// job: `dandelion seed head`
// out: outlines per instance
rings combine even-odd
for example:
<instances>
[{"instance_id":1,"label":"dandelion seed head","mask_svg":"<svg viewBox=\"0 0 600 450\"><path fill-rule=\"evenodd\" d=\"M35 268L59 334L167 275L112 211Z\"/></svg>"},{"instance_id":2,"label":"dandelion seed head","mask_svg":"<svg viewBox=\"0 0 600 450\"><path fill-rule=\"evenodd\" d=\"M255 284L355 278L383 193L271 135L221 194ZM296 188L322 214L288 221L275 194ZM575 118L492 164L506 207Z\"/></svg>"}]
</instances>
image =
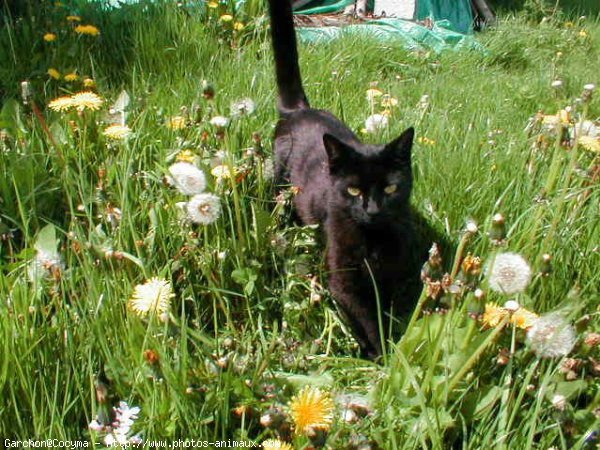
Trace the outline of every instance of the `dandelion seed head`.
<instances>
[{"instance_id":1,"label":"dandelion seed head","mask_svg":"<svg viewBox=\"0 0 600 450\"><path fill-rule=\"evenodd\" d=\"M137 285L134 289L134 292L130 298L128 304L129 309L141 317L146 317L148 314L157 316L169 310L171 300L174 296L170 282L164 279L154 277L141 284ZM132 415L135 413L136 409L123 409L121 414ZM136 411L139 412L139 407Z\"/></svg>"},{"instance_id":2,"label":"dandelion seed head","mask_svg":"<svg viewBox=\"0 0 600 450\"><path fill-rule=\"evenodd\" d=\"M531 269L523 257L519 254L507 252L496 255L491 266L488 271L488 279L490 289L508 295L512 295L524 291L528 285L531 277Z\"/></svg>"},{"instance_id":3,"label":"dandelion seed head","mask_svg":"<svg viewBox=\"0 0 600 450\"><path fill-rule=\"evenodd\" d=\"M567 401L565 396L560 394L556 394L552 397L551 402L554 408L558 410L562 411L566 408Z\"/></svg>"},{"instance_id":4,"label":"dandelion seed head","mask_svg":"<svg viewBox=\"0 0 600 450\"><path fill-rule=\"evenodd\" d=\"M558 313L550 313L537 318L527 332L527 341L531 349L536 353L538 357L544 358L559 357L568 355L574 347L576 342L576 336L574 328Z\"/></svg>"},{"instance_id":5,"label":"dandelion seed head","mask_svg":"<svg viewBox=\"0 0 600 450\"><path fill-rule=\"evenodd\" d=\"M230 107L232 116L241 116L248 115L252 114L255 110L255 104L253 100L249 98L244 98L239 100L232 103Z\"/></svg>"},{"instance_id":6,"label":"dandelion seed head","mask_svg":"<svg viewBox=\"0 0 600 450\"><path fill-rule=\"evenodd\" d=\"M389 124L389 120L387 116L382 114L374 114L370 116L365 120L365 129L367 133L375 133L386 128Z\"/></svg>"},{"instance_id":7,"label":"dandelion seed head","mask_svg":"<svg viewBox=\"0 0 600 450\"><path fill-rule=\"evenodd\" d=\"M219 128L223 128L227 126L229 124L229 120L227 117L221 116L216 116L212 118L211 117L210 124Z\"/></svg>"},{"instance_id":8,"label":"dandelion seed head","mask_svg":"<svg viewBox=\"0 0 600 450\"><path fill-rule=\"evenodd\" d=\"M176 162L169 167L168 171L171 177L172 184L184 195L194 195L202 193L206 187L206 178L204 172L194 165L187 162Z\"/></svg>"},{"instance_id":9,"label":"dandelion seed head","mask_svg":"<svg viewBox=\"0 0 600 450\"><path fill-rule=\"evenodd\" d=\"M505 309L510 312L514 312L518 310L521 306L520 305L517 301L513 300L508 300L504 305L504 309Z\"/></svg>"},{"instance_id":10,"label":"dandelion seed head","mask_svg":"<svg viewBox=\"0 0 600 450\"><path fill-rule=\"evenodd\" d=\"M192 197L188 203L186 208L189 219L193 222L198 224L207 225L213 223L220 217L221 211L221 207L220 198L214 194L206 193L198 194Z\"/></svg>"}]
</instances>

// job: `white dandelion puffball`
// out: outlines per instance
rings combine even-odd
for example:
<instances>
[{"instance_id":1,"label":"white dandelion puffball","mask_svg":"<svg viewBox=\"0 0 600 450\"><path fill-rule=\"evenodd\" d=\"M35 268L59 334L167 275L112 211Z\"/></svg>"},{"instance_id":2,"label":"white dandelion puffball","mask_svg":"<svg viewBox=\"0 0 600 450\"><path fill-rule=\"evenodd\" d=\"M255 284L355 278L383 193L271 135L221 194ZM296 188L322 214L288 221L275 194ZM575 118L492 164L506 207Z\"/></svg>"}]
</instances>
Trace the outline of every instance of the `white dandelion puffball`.
<instances>
[{"instance_id":1,"label":"white dandelion puffball","mask_svg":"<svg viewBox=\"0 0 600 450\"><path fill-rule=\"evenodd\" d=\"M365 121L365 128L368 133L374 133L378 131L382 130L388 126L389 120L387 116L380 114L375 114L368 117Z\"/></svg>"},{"instance_id":2,"label":"white dandelion puffball","mask_svg":"<svg viewBox=\"0 0 600 450\"><path fill-rule=\"evenodd\" d=\"M206 178L204 172L194 165L187 162L177 162L170 166L168 170L172 178L171 179L173 185L182 193L186 195L195 195L203 192L206 187Z\"/></svg>"},{"instance_id":3,"label":"white dandelion puffball","mask_svg":"<svg viewBox=\"0 0 600 450\"><path fill-rule=\"evenodd\" d=\"M212 118L211 117L210 124L217 127L222 128L226 127L229 123L229 119L227 117L221 116L216 116Z\"/></svg>"},{"instance_id":4,"label":"white dandelion puffball","mask_svg":"<svg viewBox=\"0 0 600 450\"><path fill-rule=\"evenodd\" d=\"M171 300L174 296L170 282L164 279L153 277L142 284L136 285L133 293L128 302L128 308L143 318L148 315L159 315L169 310Z\"/></svg>"},{"instance_id":5,"label":"white dandelion puffball","mask_svg":"<svg viewBox=\"0 0 600 450\"><path fill-rule=\"evenodd\" d=\"M546 358L566 356L571 352L576 342L576 334L574 329L559 313L550 313L537 318L527 333L527 342L531 349L535 352L538 357Z\"/></svg>"},{"instance_id":6,"label":"white dandelion puffball","mask_svg":"<svg viewBox=\"0 0 600 450\"><path fill-rule=\"evenodd\" d=\"M190 220L195 223L206 225L213 223L218 219L221 213L221 206L219 197L213 194L208 193L204 193L193 196L187 204L187 213Z\"/></svg>"},{"instance_id":7,"label":"white dandelion puffball","mask_svg":"<svg viewBox=\"0 0 600 450\"><path fill-rule=\"evenodd\" d=\"M524 291L528 285L531 277L531 269L525 259L519 254L507 252L509 253L501 253L496 256L488 272L489 287L494 291L509 295Z\"/></svg>"},{"instance_id":8,"label":"white dandelion puffball","mask_svg":"<svg viewBox=\"0 0 600 450\"><path fill-rule=\"evenodd\" d=\"M253 100L249 98L244 98L239 100L232 103L231 106L231 114L234 116L238 116L249 115L253 113L256 109L255 104Z\"/></svg>"}]
</instances>

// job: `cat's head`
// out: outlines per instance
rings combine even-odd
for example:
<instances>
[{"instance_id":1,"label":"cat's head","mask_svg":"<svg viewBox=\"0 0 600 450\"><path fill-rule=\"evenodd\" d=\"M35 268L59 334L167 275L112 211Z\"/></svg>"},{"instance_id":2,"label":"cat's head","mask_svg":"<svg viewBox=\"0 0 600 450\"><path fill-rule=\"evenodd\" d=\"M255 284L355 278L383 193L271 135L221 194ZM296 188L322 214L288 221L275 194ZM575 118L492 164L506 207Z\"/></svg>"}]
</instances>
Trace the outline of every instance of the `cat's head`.
<instances>
[{"instance_id":1,"label":"cat's head","mask_svg":"<svg viewBox=\"0 0 600 450\"><path fill-rule=\"evenodd\" d=\"M406 130L396 139L385 145L350 145L329 134L323 135L323 141L328 157L330 176L336 204L346 209L354 220L364 225L375 224L384 221L398 219L398 213L407 208L412 187L411 153L415 129L411 127Z\"/></svg>"}]
</instances>

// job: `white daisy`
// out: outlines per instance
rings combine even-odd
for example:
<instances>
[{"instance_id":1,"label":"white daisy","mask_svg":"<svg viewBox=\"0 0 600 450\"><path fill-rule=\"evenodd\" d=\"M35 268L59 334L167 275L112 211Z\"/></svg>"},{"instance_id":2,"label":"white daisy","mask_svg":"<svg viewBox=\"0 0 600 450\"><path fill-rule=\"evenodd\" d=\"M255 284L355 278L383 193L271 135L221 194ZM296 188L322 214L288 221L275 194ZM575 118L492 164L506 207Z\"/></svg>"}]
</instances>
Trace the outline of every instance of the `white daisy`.
<instances>
[{"instance_id":1,"label":"white daisy","mask_svg":"<svg viewBox=\"0 0 600 450\"><path fill-rule=\"evenodd\" d=\"M249 98L244 98L236 101L231 104L231 114L234 116L241 116L248 115L252 114L255 110L255 104L253 100Z\"/></svg>"},{"instance_id":2,"label":"white daisy","mask_svg":"<svg viewBox=\"0 0 600 450\"><path fill-rule=\"evenodd\" d=\"M227 126L229 124L229 120L227 117L221 116L216 116L212 118L211 117L210 124L219 128L223 128Z\"/></svg>"},{"instance_id":3,"label":"white daisy","mask_svg":"<svg viewBox=\"0 0 600 450\"><path fill-rule=\"evenodd\" d=\"M550 313L536 319L527 333L527 341L530 347L539 357L544 358L559 357L568 355L572 350L576 342L576 336L574 328L558 313Z\"/></svg>"},{"instance_id":4,"label":"white daisy","mask_svg":"<svg viewBox=\"0 0 600 450\"><path fill-rule=\"evenodd\" d=\"M528 285L531 277L531 270L528 264L522 256L518 254L509 252L497 254L493 262L492 267L488 269L489 287L494 291L509 295L524 291Z\"/></svg>"},{"instance_id":5,"label":"white daisy","mask_svg":"<svg viewBox=\"0 0 600 450\"><path fill-rule=\"evenodd\" d=\"M375 114L368 117L365 121L365 128L368 133L374 133L378 131L382 130L388 126L389 120L387 116L380 114Z\"/></svg>"},{"instance_id":6,"label":"white daisy","mask_svg":"<svg viewBox=\"0 0 600 450\"><path fill-rule=\"evenodd\" d=\"M187 204L187 212L190 220L195 223L206 225L213 223L218 219L221 213L221 206L219 197L213 194L208 193L204 193L193 196Z\"/></svg>"},{"instance_id":7,"label":"white daisy","mask_svg":"<svg viewBox=\"0 0 600 450\"><path fill-rule=\"evenodd\" d=\"M191 163L185 162L177 162L170 166L168 170L172 178L168 180L182 193L186 195L195 195L203 192L206 187L206 178L204 172Z\"/></svg>"}]
</instances>

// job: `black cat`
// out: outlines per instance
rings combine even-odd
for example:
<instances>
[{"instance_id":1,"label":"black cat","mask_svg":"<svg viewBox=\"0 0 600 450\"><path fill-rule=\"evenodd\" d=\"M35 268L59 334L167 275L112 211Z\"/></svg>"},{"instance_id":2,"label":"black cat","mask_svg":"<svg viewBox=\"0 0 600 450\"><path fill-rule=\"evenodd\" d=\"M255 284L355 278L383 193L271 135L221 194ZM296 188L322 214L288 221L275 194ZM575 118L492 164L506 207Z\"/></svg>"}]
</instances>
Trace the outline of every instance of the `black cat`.
<instances>
[{"instance_id":1,"label":"black cat","mask_svg":"<svg viewBox=\"0 0 600 450\"><path fill-rule=\"evenodd\" d=\"M269 0L271 28L279 98L278 105L280 117L275 134L276 179L283 184L291 184L299 189L294 203L299 217L306 224L320 223L324 229L327 245L327 264L330 271L329 288L350 326L364 356L374 358L382 352L382 340L379 331L381 325L386 331L393 295L402 290L403 283L415 274L415 266L409 262L412 235L409 200L412 186L411 153L414 131L411 127L388 145L370 145L361 143L349 128L329 112L310 108L302 86L290 0ZM378 314L377 297L381 308Z\"/></svg>"}]
</instances>

